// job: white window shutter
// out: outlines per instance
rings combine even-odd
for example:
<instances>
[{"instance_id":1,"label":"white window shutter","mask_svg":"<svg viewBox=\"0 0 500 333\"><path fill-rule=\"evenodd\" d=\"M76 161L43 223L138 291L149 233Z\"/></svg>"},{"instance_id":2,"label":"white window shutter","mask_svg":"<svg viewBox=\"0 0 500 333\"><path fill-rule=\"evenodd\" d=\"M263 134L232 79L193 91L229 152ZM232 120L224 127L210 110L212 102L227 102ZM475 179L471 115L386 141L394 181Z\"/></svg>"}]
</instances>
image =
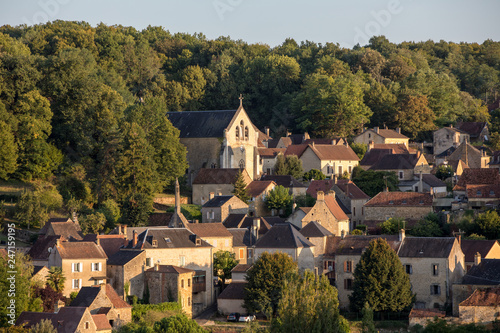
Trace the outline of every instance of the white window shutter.
<instances>
[{"instance_id":1,"label":"white window shutter","mask_svg":"<svg viewBox=\"0 0 500 333\"><path fill-rule=\"evenodd\" d=\"M72 272L75 272L75 263L72 263L71 268L72 266Z\"/></svg>"},{"instance_id":2,"label":"white window shutter","mask_svg":"<svg viewBox=\"0 0 500 333\"><path fill-rule=\"evenodd\" d=\"M94 267L94 263L91 263L91 270L92 272L95 271Z\"/></svg>"},{"instance_id":3,"label":"white window shutter","mask_svg":"<svg viewBox=\"0 0 500 333\"><path fill-rule=\"evenodd\" d=\"M79 288L82 288L82 279L79 279Z\"/></svg>"},{"instance_id":4,"label":"white window shutter","mask_svg":"<svg viewBox=\"0 0 500 333\"><path fill-rule=\"evenodd\" d=\"M102 264L103 263L99 262L99 271L102 271Z\"/></svg>"},{"instance_id":5,"label":"white window shutter","mask_svg":"<svg viewBox=\"0 0 500 333\"><path fill-rule=\"evenodd\" d=\"M84 262L80 263L80 267L78 268L80 268L80 272L83 272L83 263Z\"/></svg>"}]
</instances>

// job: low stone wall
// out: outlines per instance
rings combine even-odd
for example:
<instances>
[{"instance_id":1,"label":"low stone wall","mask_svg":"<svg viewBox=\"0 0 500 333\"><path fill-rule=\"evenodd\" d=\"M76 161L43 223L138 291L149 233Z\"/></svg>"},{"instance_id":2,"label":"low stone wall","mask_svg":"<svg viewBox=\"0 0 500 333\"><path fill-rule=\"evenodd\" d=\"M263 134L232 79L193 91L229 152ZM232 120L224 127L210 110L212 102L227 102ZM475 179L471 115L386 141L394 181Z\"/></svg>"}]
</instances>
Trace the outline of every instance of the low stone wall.
<instances>
[{"instance_id":1,"label":"low stone wall","mask_svg":"<svg viewBox=\"0 0 500 333\"><path fill-rule=\"evenodd\" d=\"M171 196L173 197L158 197L154 198L154 202L160 204L168 206L174 206L175 204L175 197ZM181 204L188 204L188 198L186 197L182 197L180 198Z\"/></svg>"}]
</instances>

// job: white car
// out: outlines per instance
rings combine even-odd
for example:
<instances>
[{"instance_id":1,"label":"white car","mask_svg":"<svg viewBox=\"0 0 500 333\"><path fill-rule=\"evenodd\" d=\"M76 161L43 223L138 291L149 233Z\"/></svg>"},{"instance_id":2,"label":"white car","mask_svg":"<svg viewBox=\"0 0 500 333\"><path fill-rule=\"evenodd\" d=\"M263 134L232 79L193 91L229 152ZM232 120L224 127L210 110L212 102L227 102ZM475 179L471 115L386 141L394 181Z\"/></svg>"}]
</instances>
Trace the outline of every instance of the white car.
<instances>
[{"instance_id":1,"label":"white car","mask_svg":"<svg viewBox=\"0 0 500 333\"><path fill-rule=\"evenodd\" d=\"M250 315L246 314L248 315L242 315L239 317L239 321L242 322L250 322L255 320L256 318L256 316L254 315Z\"/></svg>"}]
</instances>

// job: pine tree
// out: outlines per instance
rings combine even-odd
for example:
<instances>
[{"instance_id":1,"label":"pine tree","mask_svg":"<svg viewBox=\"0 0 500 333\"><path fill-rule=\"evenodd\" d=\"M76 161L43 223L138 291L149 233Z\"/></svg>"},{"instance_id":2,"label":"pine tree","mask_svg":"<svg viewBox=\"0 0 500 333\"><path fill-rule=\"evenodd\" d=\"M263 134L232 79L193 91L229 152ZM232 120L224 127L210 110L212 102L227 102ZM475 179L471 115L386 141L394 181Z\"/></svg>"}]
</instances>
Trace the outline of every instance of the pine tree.
<instances>
[{"instance_id":1,"label":"pine tree","mask_svg":"<svg viewBox=\"0 0 500 333\"><path fill-rule=\"evenodd\" d=\"M234 189L232 193L241 200L246 203L248 203L251 199L246 188L247 186L242 173L243 172L239 171L236 180L234 184Z\"/></svg>"},{"instance_id":2,"label":"pine tree","mask_svg":"<svg viewBox=\"0 0 500 333\"><path fill-rule=\"evenodd\" d=\"M366 302L372 310L378 312L401 311L411 305L413 301L413 297L409 277L406 273L395 251L391 249L386 240L379 238L370 242L368 249L362 255L355 269L354 274L353 292L349 297L351 305L352 311L361 311Z\"/></svg>"}]
</instances>

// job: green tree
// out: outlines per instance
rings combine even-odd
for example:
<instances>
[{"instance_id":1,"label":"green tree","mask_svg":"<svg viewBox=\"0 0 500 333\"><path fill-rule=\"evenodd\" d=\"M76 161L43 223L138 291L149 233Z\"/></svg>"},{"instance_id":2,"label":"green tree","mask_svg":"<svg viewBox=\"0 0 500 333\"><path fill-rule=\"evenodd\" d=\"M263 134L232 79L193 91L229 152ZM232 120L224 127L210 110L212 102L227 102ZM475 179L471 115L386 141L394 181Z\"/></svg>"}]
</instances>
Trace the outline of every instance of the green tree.
<instances>
[{"instance_id":1,"label":"green tree","mask_svg":"<svg viewBox=\"0 0 500 333\"><path fill-rule=\"evenodd\" d=\"M146 226L150 215L153 211L153 197L149 195L142 193L135 193L137 194L132 194L127 198L125 200L122 206L123 221L127 224L133 226Z\"/></svg>"},{"instance_id":2,"label":"green tree","mask_svg":"<svg viewBox=\"0 0 500 333\"><path fill-rule=\"evenodd\" d=\"M100 231L103 230L106 223L106 218L104 214L100 212L93 212L93 213L83 216L80 223L82 228L82 232L85 234L89 234L90 233L95 234L99 234Z\"/></svg>"},{"instance_id":3,"label":"green tree","mask_svg":"<svg viewBox=\"0 0 500 333\"><path fill-rule=\"evenodd\" d=\"M48 219L48 215L46 210L43 206L39 197L32 191L26 190L21 196L16 206L15 211L15 218L24 225L27 225L28 229L32 226L41 228L45 223Z\"/></svg>"},{"instance_id":4,"label":"green tree","mask_svg":"<svg viewBox=\"0 0 500 333\"><path fill-rule=\"evenodd\" d=\"M475 221L480 230L480 234L484 235L488 239L496 239L500 238L500 217L496 211L488 211L478 215Z\"/></svg>"},{"instance_id":5,"label":"green tree","mask_svg":"<svg viewBox=\"0 0 500 333\"><path fill-rule=\"evenodd\" d=\"M303 179L307 181L312 180L324 180L326 177L322 172L317 169L312 169L309 171L304 173L303 178Z\"/></svg>"},{"instance_id":6,"label":"green tree","mask_svg":"<svg viewBox=\"0 0 500 333\"><path fill-rule=\"evenodd\" d=\"M397 191L398 189L397 184L398 186L399 181L396 174L393 172L365 170L358 166L353 169L352 177L352 181L364 192L371 197L372 197L386 189L386 187L391 191Z\"/></svg>"},{"instance_id":7,"label":"green tree","mask_svg":"<svg viewBox=\"0 0 500 333\"><path fill-rule=\"evenodd\" d=\"M373 319L373 310L372 310L367 302L365 302L365 304L362 310L362 332L365 333L375 333L378 331L376 331Z\"/></svg>"},{"instance_id":8,"label":"green tree","mask_svg":"<svg viewBox=\"0 0 500 333\"><path fill-rule=\"evenodd\" d=\"M367 151L368 146L366 144L360 143L354 143L354 142L350 144L351 149L354 151L361 161L361 158L362 160Z\"/></svg>"},{"instance_id":9,"label":"green tree","mask_svg":"<svg viewBox=\"0 0 500 333\"><path fill-rule=\"evenodd\" d=\"M439 216L434 213L429 213L425 218L420 220L410 231L410 235L418 237L438 237L443 236L443 231L440 225Z\"/></svg>"},{"instance_id":10,"label":"green tree","mask_svg":"<svg viewBox=\"0 0 500 333\"><path fill-rule=\"evenodd\" d=\"M434 122L435 116L433 112L429 107L427 97L424 95L420 95L404 94L402 97L395 115L395 120L398 126L404 131L410 134L412 138L416 138L418 132L434 130L435 128Z\"/></svg>"},{"instance_id":11,"label":"green tree","mask_svg":"<svg viewBox=\"0 0 500 333\"><path fill-rule=\"evenodd\" d=\"M49 319L43 319L33 327L30 331L30 332L35 333L57 333L57 329L52 325L52 321Z\"/></svg>"},{"instance_id":12,"label":"green tree","mask_svg":"<svg viewBox=\"0 0 500 333\"><path fill-rule=\"evenodd\" d=\"M246 278L247 282L245 289L244 307L251 313L258 313L263 312L269 317L275 314L278 308L278 304L281 297L281 293L286 276L297 271L297 265L289 255L281 252L273 253L264 252L256 261L247 273Z\"/></svg>"},{"instance_id":13,"label":"green tree","mask_svg":"<svg viewBox=\"0 0 500 333\"><path fill-rule=\"evenodd\" d=\"M234 184L234 189L232 192L234 195L244 202L247 203L249 202L251 198L247 190L247 185L244 178L242 173L241 170L238 173L237 177Z\"/></svg>"},{"instance_id":14,"label":"green tree","mask_svg":"<svg viewBox=\"0 0 500 333\"><path fill-rule=\"evenodd\" d=\"M155 323L153 328L155 333L203 333L207 331L198 325L195 320L189 319L185 314L179 314L174 316L168 317L156 322Z\"/></svg>"},{"instance_id":15,"label":"green tree","mask_svg":"<svg viewBox=\"0 0 500 333\"><path fill-rule=\"evenodd\" d=\"M280 153L277 157L275 168L275 175L289 175L297 179L301 179L303 175L303 171L302 162L296 155L292 155L286 156L286 157Z\"/></svg>"},{"instance_id":16,"label":"green tree","mask_svg":"<svg viewBox=\"0 0 500 333\"><path fill-rule=\"evenodd\" d=\"M275 165L274 170L276 175L288 175L288 171L286 163L286 157L282 154L278 154Z\"/></svg>"},{"instance_id":17,"label":"green tree","mask_svg":"<svg viewBox=\"0 0 500 333\"><path fill-rule=\"evenodd\" d=\"M278 185L271 190L265 198L265 202L268 209L274 209L278 210L283 209L290 205L293 199L287 188L283 187L282 185Z\"/></svg>"},{"instance_id":18,"label":"green tree","mask_svg":"<svg viewBox=\"0 0 500 333\"><path fill-rule=\"evenodd\" d=\"M272 332L350 332L349 325L346 319L339 315L337 289L331 285L325 275L318 277L309 271L305 271L302 277L296 273L287 277L281 292L281 297L278 304L277 317L272 320L271 327Z\"/></svg>"},{"instance_id":19,"label":"green tree","mask_svg":"<svg viewBox=\"0 0 500 333\"><path fill-rule=\"evenodd\" d=\"M392 217L394 218L390 218L383 222L378 225L380 227L383 234L392 235L398 234L400 230L404 228L406 223L406 221L402 218Z\"/></svg>"},{"instance_id":20,"label":"green tree","mask_svg":"<svg viewBox=\"0 0 500 333\"><path fill-rule=\"evenodd\" d=\"M395 312L401 311L411 305L413 301L409 276L405 272L402 264L394 250L391 249L387 242L381 237L371 241L367 250L362 254L359 262L356 266L353 276L354 277L353 292L349 297L351 306L354 311L361 311L366 302L374 311L381 312L386 312L390 311Z\"/></svg>"},{"instance_id":21,"label":"green tree","mask_svg":"<svg viewBox=\"0 0 500 333\"><path fill-rule=\"evenodd\" d=\"M48 285L55 291L59 293L65 292L64 291L64 284L66 280L66 278L63 273L62 269L63 268L54 266L50 268L48 277L47 278L47 285Z\"/></svg>"},{"instance_id":22,"label":"green tree","mask_svg":"<svg viewBox=\"0 0 500 333\"><path fill-rule=\"evenodd\" d=\"M0 179L8 180L10 174L12 174L16 171L17 167L18 150L14 135L9 127L4 121L0 121Z\"/></svg>"},{"instance_id":23,"label":"green tree","mask_svg":"<svg viewBox=\"0 0 500 333\"><path fill-rule=\"evenodd\" d=\"M440 165L437 170L436 175L436 177L444 181L445 180L453 176L454 173L452 168L451 165Z\"/></svg>"},{"instance_id":24,"label":"green tree","mask_svg":"<svg viewBox=\"0 0 500 333\"><path fill-rule=\"evenodd\" d=\"M106 219L106 228L111 229L113 229L121 218L121 213L120 208L117 202L112 199L108 199L101 203L100 207L99 207L98 211L104 215Z\"/></svg>"},{"instance_id":25,"label":"green tree","mask_svg":"<svg viewBox=\"0 0 500 333\"><path fill-rule=\"evenodd\" d=\"M221 278L223 287L225 287L225 282L227 279L231 279L231 271L240 261L235 259L235 253L227 251L219 250L214 255L213 263L214 275Z\"/></svg>"}]
</instances>

